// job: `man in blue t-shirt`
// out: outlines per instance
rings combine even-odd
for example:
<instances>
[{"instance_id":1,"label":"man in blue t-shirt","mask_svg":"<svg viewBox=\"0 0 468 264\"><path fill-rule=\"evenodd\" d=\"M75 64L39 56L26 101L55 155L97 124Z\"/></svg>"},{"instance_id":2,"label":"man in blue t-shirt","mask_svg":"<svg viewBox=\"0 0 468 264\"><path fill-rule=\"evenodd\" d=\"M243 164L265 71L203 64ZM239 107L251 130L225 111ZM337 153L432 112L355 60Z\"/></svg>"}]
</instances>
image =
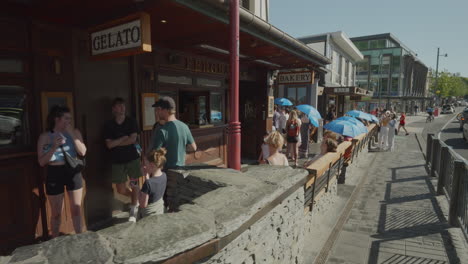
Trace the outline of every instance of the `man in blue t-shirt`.
<instances>
[{"instance_id":1,"label":"man in blue t-shirt","mask_svg":"<svg viewBox=\"0 0 468 264\"><path fill-rule=\"evenodd\" d=\"M164 95L152 106L155 107L155 113L160 120L164 120L165 124L157 131L151 143L151 149L158 149L163 147L167 150L166 157L165 171L185 165L186 152L188 146L193 151L197 151L197 146L189 128L186 124L180 121L175 117L176 109L176 105L173 99ZM176 211L178 206L177 188L168 184L167 188L172 190L169 192L165 192L168 196L165 200L165 204L169 205L169 211ZM169 179L174 176L167 172L168 183L177 181L170 181Z\"/></svg>"}]
</instances>

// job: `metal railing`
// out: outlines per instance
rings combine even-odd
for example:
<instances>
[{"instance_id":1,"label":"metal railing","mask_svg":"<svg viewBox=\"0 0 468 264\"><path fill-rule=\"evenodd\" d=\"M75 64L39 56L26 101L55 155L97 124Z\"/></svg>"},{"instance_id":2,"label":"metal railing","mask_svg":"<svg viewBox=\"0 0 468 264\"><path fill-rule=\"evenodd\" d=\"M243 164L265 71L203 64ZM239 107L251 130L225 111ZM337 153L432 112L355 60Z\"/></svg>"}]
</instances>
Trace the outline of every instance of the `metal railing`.
<instances>
[{"instance_id":1,"label":"metal railing","mask_svg":"<svg viewBox=\"0 0 468 264\"><path fill-rule=\"evenodd\" d=\"M342 150L339 154L339 158L325 164L326 168L322 167L323 173L319 173L318 170L312 170L308 169L309 173L309 179L304 186L305 196L304 207L311 211L312 211L314 205L318 195L323 191L328 192L330 182L334 177L337 178L343 176L339 174L346 173L346 166L350 163L354 162L360 152L366 148L366 144L370 144L377 133L377 128L375 125L372 130L368 132L364 138L356 140L353 140L349 147L352 151L349 159L346 160L345 153L348 148Z\"/></svg>"},{"instance_id":2,"label":"metal railing","mask_svg":"<svg viewBox=\"0 0 468 264\"><path fill-rule=\"evenodd\" d=\"M449 217L448 221L451 226L460 226L464 233L467 240L468 240L468 163L465 159L455 152L446 144L435 137L434 134L428 134L426 150L426 164L431 176L433 177L437 177L437 194L446 196L450 204L449 211Z\"/></svg>"}]
</instances>

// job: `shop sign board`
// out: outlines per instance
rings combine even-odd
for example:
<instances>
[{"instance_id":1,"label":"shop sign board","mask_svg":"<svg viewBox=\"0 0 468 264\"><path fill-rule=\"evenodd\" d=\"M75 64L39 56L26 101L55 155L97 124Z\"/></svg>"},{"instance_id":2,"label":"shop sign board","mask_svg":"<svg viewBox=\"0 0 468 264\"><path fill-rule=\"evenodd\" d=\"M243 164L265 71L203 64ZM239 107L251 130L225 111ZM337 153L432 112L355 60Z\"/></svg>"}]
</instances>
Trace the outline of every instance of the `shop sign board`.
<instances>
[{"instance_id":1,"label":"shop sign board","mask_svg":"<svg viewBox=\"0 0 468 264\"><path fill-rule=\"evenodd\" d=\"M313 73L311 72L280 72L278 75L278 84L301 84L312 83L313 79Z\"/></svg>"},{"instance_id":2,"label":"shop sign board","mask_svg":"<svg viewBox=\"0 0 468 264\"><path fill-rule=\"evenodd\" d=\"M151 40L150 19L148 14L142 12L127 16L127 17L112 21L102 25L100 25L89 30L91 56L95 59L101 59L128 56L145 52L152 52Z\"/></svg>"},{"instance_id":3,"label":"shop sign board","mask_svg":"<svg viewBox=\"0 0 468 264\"><path fill-rule=\"evenodd\" d=\"M334 88L334 92L335 94L342 93L350 93L350 88L348 87L344 87L340 88Z\"/></svg>"}]
</instances>

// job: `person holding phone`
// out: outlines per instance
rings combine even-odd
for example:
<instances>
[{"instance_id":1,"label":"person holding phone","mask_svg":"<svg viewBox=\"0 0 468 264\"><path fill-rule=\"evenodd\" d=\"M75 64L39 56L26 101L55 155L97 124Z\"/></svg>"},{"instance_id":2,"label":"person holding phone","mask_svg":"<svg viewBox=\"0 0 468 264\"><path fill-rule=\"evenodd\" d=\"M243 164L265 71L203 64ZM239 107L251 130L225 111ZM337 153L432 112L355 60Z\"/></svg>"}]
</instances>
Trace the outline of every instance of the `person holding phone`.
<instances>
[{"instance_id":1,"label":"person holding phone","mask_svg":"<svg viewBox=\"0 0 468 264\"><path fill-rule=\"evenodd\" d=\"M61 214L63 209L64 189L66 189L68 193L71 212L75 233L82 233L82 221L83 217L81 207L83 182L81 173L74 173L66 163L65 156L65 152L72 157L84 156L87 150L81 134L79 130L73 127L72 122L72 117L69 108L62 106L54 106L47 117L48 131L40 135L37 146L38 162L40 166L47 167L46 183L45 183L47 198L50 204L51 212L51 236L56 238L59 234L59 230L61 221Z\"/></svg>"}]
</instances>

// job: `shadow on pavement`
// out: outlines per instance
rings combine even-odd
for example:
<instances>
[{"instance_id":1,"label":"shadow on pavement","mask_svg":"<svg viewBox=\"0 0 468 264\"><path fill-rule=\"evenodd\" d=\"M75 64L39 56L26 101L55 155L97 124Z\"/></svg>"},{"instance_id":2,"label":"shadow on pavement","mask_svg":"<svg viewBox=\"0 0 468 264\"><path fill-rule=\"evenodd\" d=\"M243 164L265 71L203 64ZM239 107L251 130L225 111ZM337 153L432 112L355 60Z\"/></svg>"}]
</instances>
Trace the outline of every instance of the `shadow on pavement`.
<instances>
[{"instance_id":1,"label":"shadow on pavement","mask_svg":"<svg viewBox=\"0 0 468 264\"><path fill-rule=\"evenodd\" d=\"M451 128L447 128L442 131L444 133L453 133L460 134L460 138L461 136L461 130L459 128L455 128L453 127Z\"/></svg>"},{"instance_id":2,"label":"shadow on pavement","mask_svg":"<svg viewBox=\"0 0 468 264\"><path fill-rule=\"evenodd\" d=\"M392 172L392 177L391 181L387 181L384 199L381 203L377 230L378 234L370 236L376 240L371 243L368 264L381 263L446 263L445 258L445 253L437 250L422 249L431 252L423 257L423 253L413 256L409 256L407 252L407 243L416 243L416 247L425 248L425 240L429 236L434 236L441 237L443 242L444 248L450 263L460 263L460 262L450 242L448 229L450 228L437 201L435 192L429 176L415 176L412 172L404 171L414 169L420 167L425 167L425 164L393 168L390 168ZM413 242L407 242L406 239L407 239ZM431 203L426 203L428 199Z\"/></svg>"},{"instance_id":3,"label":"shadow on pavement","mask_svg":"<svg viewBox=\"0 0 468 264\"><path fill-rule=\"evenodd\" d=\"M446 144L450 146L454 149L468 149L468 143L465 142L461 137L459 138L454 138L448 139L444 141Z\"/></svg>"}]
</instances>

